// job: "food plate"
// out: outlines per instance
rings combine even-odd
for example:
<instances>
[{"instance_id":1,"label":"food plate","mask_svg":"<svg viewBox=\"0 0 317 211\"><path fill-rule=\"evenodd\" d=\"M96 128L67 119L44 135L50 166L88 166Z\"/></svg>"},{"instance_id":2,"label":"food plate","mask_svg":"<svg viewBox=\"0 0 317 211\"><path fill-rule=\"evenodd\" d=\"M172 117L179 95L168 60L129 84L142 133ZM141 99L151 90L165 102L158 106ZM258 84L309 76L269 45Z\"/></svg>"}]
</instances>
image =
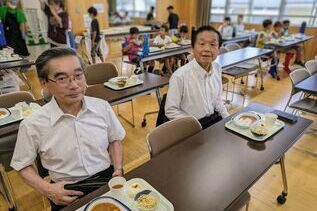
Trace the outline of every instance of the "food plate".
<instances>
[{"instance_id":1,"label":"food plate","mask_svg":"<svg viewBox=\"0 0 317 211\"><path fill-rule=\"evenodd\" d=\"M178 43L181 45L190 45L191 44L191 40L187 39L189 40L182 40Z\"/></svg>"},{"instance_id":2,"label":"food plate","mask_svg":"<svg viewBox=\"0 0 317 211\"><path fill-rule=\"evenodd\" d=\"M125 187L125 193L126 193L124 197L120 199L113 195L112 195L111 191L110 191L106 193L102 196L100 197L109 197L115 199L126 206L129 210L138 211L149 211L154 209L147 209L149 210L139 208L135 199L137 195L137 194L142 195L139 193L144 193L144 191L149 191L149 193L147 194L156 195L153 197L157 197L157 205L154 210L157 211L174 211L174 207L168 199L167 199L159 192L148 183L144 180L140 178L135 178L126 182ZM86 208L90 206L88 205L97 199L95 199L88 204L76 210L79 211L90 211Z\"/></svg>"},{"instance_id":3,"label":"food plate","mask_svg":"<svg viewBox=\"0 0 317 211\"><path fill-rule=\"evenodd\" d=\"M161 51L164 49L157 47L150 47L149 50L150 48L150 53L157 52L157 51Z\"/></svg>"},{"instance_id":4,"label":"food plate","mask_svg":"<svg viewBox=\"0 0 317 211\"><path fill-rule=\"evenodd\" d=\"M125 204L114 198L109 196L103 196L96 198L90 202L85 206L84 211L104 211L108 210L115 211L130 211L132 210L125 205Z\"/></svg>"},{"instance_id":5,"label":"food plate","mask_svg":"<svg viewBox=\"0 0 317 211\"><path fill-rule=\"evenodd\" d=\"M225 128L229 129L229 130L234 132L247 138L254 141L261 142L265 141L281 130L285 125L286 124L282 121L277 119L275 122L275 124L269 127L267 127L265 133L261 135L256 133L252 132L250 127L248 128L242 128L236 125L233 121L234 120L229 120L229 121L225 123ZM263 120L260 120L251 125L252 128L256 126L256 124L264 123L263 122ZM263 116L263 114L257 113L259 116Z\"/></svg>"},{"instance_id":6,"label":"food plate","mask_svg":"<svg viewBox=\"0 0 317 211\"><path fill-rule=\"evenodd\" d=\"M11 114L9 110L5 108L0 108L0 120L5 118L9 116L11 115L9 114Z\"/></svg>"},{"instance_id":7,"label":"food plate","mask_svg":"<svg viewBox=\"0 0 317 211\"><path fill-rule=\"evenodd\" d=\"M261 116L258 114L254 112L246 112L239 114L232 119L234 124L238 127L245 129L249 128L252 124L261 119Z\"/></svg>"},{"instance_id":8,"label":"food plate","mask_svg":"<svg viewBox=\"0 0 317 211\"><path fill-rule=\"evenodd\" d=\"M136 81L128 79L124 85L122 86L123 85L118 85L117 80L116 78L113 78L111 79L107 82L104 83L104 87L105 86L112 89L117 91L118 90L126 89L134 86L140 85L144 83L144 81L140 79L134 80Z\"/></svg>"},{"instance_id":9,"label":"food plate","mask_svg":"<svg viewBox=\"0 0 317 211\"><path fill-rule=\"evenodd\" d=\"M117 81L124 80L128 80L128 77L124 76L119 76L117 77L116 77L109 79L109 82L116 84L119 82Z\"/></svg>"},{"instance_id":10,"label":"food plate","mask_svg":"<svg viewBox=\"0 0 317 211\"><path fill-rule=\"evenodd\" d=\"M160 200L158 195L156 192L149 190L143 190L136 194L135 198L134 198L137 208L142 211L151 211L155 210L158 206L160 202Z\"/></svg>"},{"instance_id":11,"label":"food plate","mask_svg":"<svg viewBox=\"0 0 317 211\"><path fill-rule=\"evenodd\" d=\"M17 103L15 106L8 109L5 109L11 114L8 116L5 117L7 118L1 118L0 116L0 126L6 125L11 123L23 120L26 117L30 115L35 111L39 109L41 106L36 103L32 103L28 104L25 102L19 102L21 103ZM0 110L2 110L1 108Z\"/></svg>"},{"instance_id":12,"label":"food plate","mask_svg":"<svg viewBox=\"0 0 317 211\"><path fill-rule=\"evenodd\" d=\"M166 44L165 49L168 49L177 48L181 46L174 43L171 43L167 45Z\"/></svg>"}]
</instances>

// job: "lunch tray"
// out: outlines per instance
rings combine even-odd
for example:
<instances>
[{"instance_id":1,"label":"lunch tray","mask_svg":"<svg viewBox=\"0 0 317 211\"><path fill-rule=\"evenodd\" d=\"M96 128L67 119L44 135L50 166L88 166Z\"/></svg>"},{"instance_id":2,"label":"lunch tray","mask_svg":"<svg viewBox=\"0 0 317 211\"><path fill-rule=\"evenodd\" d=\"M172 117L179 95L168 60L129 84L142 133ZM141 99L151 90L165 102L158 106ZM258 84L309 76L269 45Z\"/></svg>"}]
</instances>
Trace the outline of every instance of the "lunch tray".
<instances>
[{"instance_id":1,"label":"lunch tray","mask_svg":"<svg viewBox=\"0 0 317 211\"><path fill-rule=\"evenodd\" d=\"M172 204L160 193L155 189L148 183L144 180L140 178L135 178L128 181L127 180L126 187L133 183L137 183L141 184L144 188L152 191L158 194L159 198L160 198L160 202L158 206L155 210L156 211L174 211L174 208ZM113 196L110 191L106 193L102 196L108 196L112 197L116 199L133 211L137 211L139 210L136 206L134 199L129 197L127 193L126 196L124 200L120 199L120 200ZM79 211L83 211L87 205L84 205L84 206L76 210Z\"/></svg>"},{"instance_id":2,"label":"lunch tray","mask_svg":"<svg viewBox=\"0 0 317 211\"><path fill-rule=\"evenodd\" d=\"M252 133L250 129L251 128L243 129L237 126L233 123L233 120L231 120L225 123L225 128L226 128L245 137L254 141L260 142L265 141L281 130L285 125L286 124L282 121L277 119L273 127L268 128L268 132L267 135L263 136L257 136ZM261 113L260 115L262 115Z\"/></svg>"},{"instance_id":3,"label":"lunch tray","mask_svg":"<svg viewBox=\"0 0 317 211\"><path fill-rule=\"evenodd\" d=\"M24 119L25 117L25 115L24 117L22 113L21 118L14 118L11 113L11 109L13 108L8 108L10 111L10 115L2 119L0 119L0 126L2 126L12 123L20 121ZM32 114L35 110L33 110L30 108L32 110Z\"/></svg>"},{"instance_id":4,"label":"lunch tray","mask_svg":"<svg viewBox=\"0 0 317 211\"><path fill-rule=\"evenodd\" d=\"M128 82L124 85L126 86L121 87L116 84L117 83L109 82L109 81L104 83L105 86L111 89L116 90L116 91L125 89L139 85L143 84L144 82L143 80L139 79L138 78L137 82L133 83L129 81L126 81Z\"/></svg>"}]
</instances>

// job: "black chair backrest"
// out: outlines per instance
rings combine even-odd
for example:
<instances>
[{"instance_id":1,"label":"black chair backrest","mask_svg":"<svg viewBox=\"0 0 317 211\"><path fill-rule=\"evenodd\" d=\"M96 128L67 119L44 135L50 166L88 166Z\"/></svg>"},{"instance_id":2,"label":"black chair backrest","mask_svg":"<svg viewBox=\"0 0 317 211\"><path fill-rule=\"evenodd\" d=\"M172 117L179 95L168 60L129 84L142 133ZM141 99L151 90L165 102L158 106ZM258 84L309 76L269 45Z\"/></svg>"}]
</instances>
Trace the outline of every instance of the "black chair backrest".
<instances>
[{"instance_id":1,"label":"black chair backrest","mask_svg":"<svg viewBox=\"0 0 317 211\"><path fill-rule=\"evenodd\" d=\"M300 33L304 34L306 29L307 24L304 20L301 24L300 28L299 29L299 33Z\"/></svg>"},{"instance_id":2,"label":"black chair backrest","mask_svg":"<svg viewBox=\"0 0 317 211\"><path fill-rule=\"evenodd\" d=\"M157 119L156 123L156 127L164 123L169 121L170 120L166 117L165 112L165 106L167 94L164 94L162 98L159 110Z\"/></svg>"}]
</instances>

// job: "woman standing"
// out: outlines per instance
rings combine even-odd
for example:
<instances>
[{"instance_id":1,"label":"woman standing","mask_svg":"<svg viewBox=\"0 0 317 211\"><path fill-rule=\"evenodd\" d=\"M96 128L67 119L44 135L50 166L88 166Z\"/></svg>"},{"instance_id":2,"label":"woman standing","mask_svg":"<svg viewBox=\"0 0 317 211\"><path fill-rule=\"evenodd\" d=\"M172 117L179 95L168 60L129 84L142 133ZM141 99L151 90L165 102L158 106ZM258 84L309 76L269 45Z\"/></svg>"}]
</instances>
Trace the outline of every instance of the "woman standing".
<instances>
[{"instance_id":1,"label":"woman standing","mask_svg":"<svg viewBox=\"0 0 317 211\"><path fill-rule=\"evenodd\" d=\"M6 40L8 46L14 49L14 53L18 54L22 56L29 56L29 53L27 49L25 41L26 37L26 19L23 11L19 6L18 8L19 2L19 0L7 0L6 5L4 6L0 6L0 18L2 22L4 25L5 36Z\"/></svg>"},{"instance_id":2,"label":"woman standing","mask_svg":"<svg viewBox=\"0 0 317 211\"><path fill-rule=\"evenodd\" d=\"M51 43L51 47L55 47L58 46L63 47L67 46L67 31L69 27L69 18L68 14L64 11L64 1L62 0L50 0L48 1L49 5L48 5L43 1L45 0L39 0L41 4L41 7L46 15L48 19L48 34L49 42Z\"/></svg>"}]
</instances>

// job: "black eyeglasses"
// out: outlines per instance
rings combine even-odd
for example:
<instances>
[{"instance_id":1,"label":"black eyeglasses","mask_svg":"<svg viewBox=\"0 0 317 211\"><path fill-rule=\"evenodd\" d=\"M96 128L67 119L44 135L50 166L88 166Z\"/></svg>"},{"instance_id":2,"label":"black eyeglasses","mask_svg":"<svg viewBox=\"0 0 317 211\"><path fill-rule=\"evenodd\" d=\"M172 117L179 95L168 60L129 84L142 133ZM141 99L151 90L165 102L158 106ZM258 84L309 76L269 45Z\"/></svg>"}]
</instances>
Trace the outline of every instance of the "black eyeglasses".
<instances>
[{"instance_id":1,"label":"black eyeglasses","mask_svg":"<svg viewBox=\"0 0 317 211\"><path fill-rule=\"evenodd\" d=\"M75 73L75 74L70 76L66 75L56 77L54 81L54 79L48 78L48 80L57 84L61 86L68 86L73 80L77 82L80 82L84 81L85 77L84 76L84 72L77 72L79 73Z\"/></svg>"}]
</instances>

